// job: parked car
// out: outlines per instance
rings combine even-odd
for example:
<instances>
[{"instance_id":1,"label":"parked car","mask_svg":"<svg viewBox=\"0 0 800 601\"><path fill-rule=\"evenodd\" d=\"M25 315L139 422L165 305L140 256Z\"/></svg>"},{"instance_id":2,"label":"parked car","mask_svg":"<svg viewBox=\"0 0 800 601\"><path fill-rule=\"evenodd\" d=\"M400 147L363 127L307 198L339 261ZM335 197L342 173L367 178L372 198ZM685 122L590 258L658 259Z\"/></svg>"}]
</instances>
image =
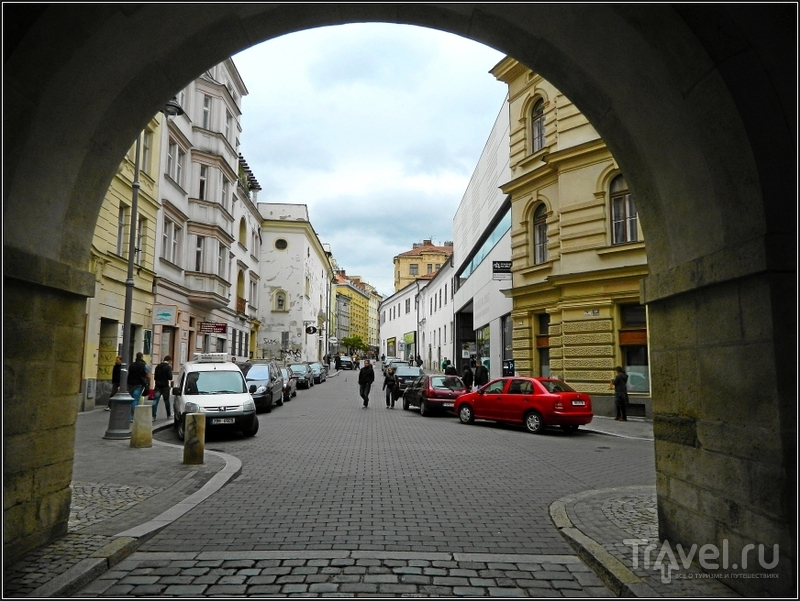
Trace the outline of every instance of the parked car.
<instances>
[{"instance_id":1,"label":"parked car","mask_svg":"<svg viewBox=\"0 0 800 601\"><path fill-rule=\"evenodd\" d=\"M382 362L382 372L385 374L388 368L391 364L393 362L399 361L401 360L397 357L392 356L390 357L385 357L383 361Z\"/></svg>"},{"instance_id":2,"label":"parked car","mask_svg":"<svg viewBox=\"0 0 800 601\"><path fill-rule=\"evenodd\" d=\"M483 419L514 424L522 424L530 433L540 433L545 426L560 426L569 431L577 430L579 426L590 423L593 418L591 399L588 394L577 392L560 379L539 377L505 377L493 380L476 391L459 397L455 404L455 412L462 423L471 424L476 419Z\"/></svg>"},{"instance_id":3,"label":"parked car","mask_svg":"<svg viewBox=\"0 0 800 601\"><path fill-rule=\"evenodd\" d=\"M253 436L258 432L259 426L255 403L251 395L258 387L254 384L248 385L240 368L229 360L227 353L197 353L196 360L185 363L178 374L176 380L179 384L172 388L173 414L174 426L179 440L185 440L185 418L188 413L206 413L206 429L227 427L241 431L245 436Z\"/></svg>"},{"instance_id":4,"label":"parked car","mask_svg":"<svg viewBox=\"0 0 800 601\"><path fill-rule=\"evenodd\" d=\"M290 401L297 393L297 379L293 373L286 367L281 367L280 370L284 381L283 396L284 403Z\"/></svg>"},{"instance_id":5,"label":"parked car","mask_svg":"<svg viewBox=\"0 0 800 601\"><path fill-rule=\"evenodd\" d=\"M310 362L309 366L312 372L314 383L321 383L327 380L327 369L322 363L318 362Z\"/></svg>"},{"instance_id":6,"label":"parked car","mask_svg":"<svg viewBox=\"0 0 800 601\"><path fill-rule=\"evenodd\" d=\"M352 370L356 369L355 365L350 357L340 357L340 365L342 370Z\"/></svg>"},{"instance_id":7,"label":"parked car","mask_svg":"<svg viewBox=\"0 0 800 601\"><path fill-rule=\"evenodd\" d=\"M395 375L398 381L400 394L401 397L408 385L414 380L424 374L424 372L421 368L414 366L413 368L403 364L395 364Z\"/></svg>"},{"instance_id":8,"label":"parked car","mask_svg":"<svg viewBox=\"0 0 800 601\"><path fill-rule=\"evenodd\" d=\"M314 386L314 381L313 374L310 367L307 363L294 363L289 365L289 369L294 375L297 381L297 387L307 389Z\"/></svg>"},{"instance_id":9,"label":"parked car","mask_svg":"<svg viewBox=\"0 0 800 601\"><path fill-rule=\"evenodd\" d=\"M263 410L269 413L275 405L279 406L283 404L283 390L284 386L283 377L277 364L274 360L255 360L251 362L239 364L248 386L255 385L257 389L251 394L258 410Z\"/></svg>"},{"instance_id":10,"label":"parked car","mask_svg":"<svg viewBox=\"0 0 800 601\"><path fill-rule=\"evenodd\" d=\"M429 416L438 411L447 410L453 410L456 399L467 392L465 385L459 376L455 376L440 374L423 374L415 379L405 389L403 395L403 409L408 410L410 406L418 406L422 416Z\"/></svg>"}]
</instances>

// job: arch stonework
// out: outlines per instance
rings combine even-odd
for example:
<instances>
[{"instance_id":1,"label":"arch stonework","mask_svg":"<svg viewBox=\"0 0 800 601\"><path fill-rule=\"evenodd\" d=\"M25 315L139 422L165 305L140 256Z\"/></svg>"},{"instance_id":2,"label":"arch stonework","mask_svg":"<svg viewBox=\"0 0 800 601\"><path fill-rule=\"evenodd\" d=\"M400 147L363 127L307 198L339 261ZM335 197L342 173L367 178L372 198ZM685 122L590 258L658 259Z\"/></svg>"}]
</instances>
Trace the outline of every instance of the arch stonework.
<instances>
[{"instance_id":1,"label":"arch stonework","mask_svg":"<svg viewBox=\"0 0 800 601\"><path fill-rule=\"evenodd\" d=\"M730 545L732 557L745 544L780 545L780 580L730 580L744 592L785 592L794 587L796 504L796 187L791 174L796 173L796 6L727 5L401 4L5 5L4 136L4 562L66 533L79 383L85 300L94 293L93 277L88 271L91 237L103 196L120 161L137 134L167 100L207 68L260 41L311 27L370 21L428 26L463 36L498 49L537 71L570 98L603 137L634 192L647 243L650 275L642 286L642 301L649 304L655 446L660 536L673 543Z\"/></svg>"}]
</instances>

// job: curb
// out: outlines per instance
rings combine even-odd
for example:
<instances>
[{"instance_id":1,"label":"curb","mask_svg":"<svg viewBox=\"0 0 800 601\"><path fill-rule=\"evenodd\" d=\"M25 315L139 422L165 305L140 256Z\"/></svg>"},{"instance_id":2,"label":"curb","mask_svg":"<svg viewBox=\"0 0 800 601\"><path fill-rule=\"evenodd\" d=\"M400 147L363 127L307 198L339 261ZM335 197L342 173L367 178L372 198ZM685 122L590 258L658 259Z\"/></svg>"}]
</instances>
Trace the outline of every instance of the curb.
<instances>
[{"instance_id":1,"label":"curb","mask_svg":"<svg viewBox=\"0 0 800 601\"><path fill-rule=\"evenodd\" d=\"M115 539L52 580L30 592L26 597L66 597L76 593L89 583L134 553L146 541L219 490L232 479L241 473L242 467L241 460L231 455L217 451L206 451L206 453L217 456L225 462L225 466L198 490L177 504L145 523L114 535ZM172 428L171 422L154 427L153 433ZM153 444L180 448L180 445L154 440Z\"/></svg>"},{"instance_id":2,"label":"curb","mask_svg":"<svg viewBox=\"0 0 800 601\"><path fill-rule=\"evenodd\" d=\"M616 558L609 553L602 545L577 528L568 516L567 503L608 491L613 489L604 490L594 490L579 494L563 497L550 505L550 516L557 529L578 555L617 596L626 597L656 597L660 596L653 588L637 576Z\"/></svg>"}]
</instances>

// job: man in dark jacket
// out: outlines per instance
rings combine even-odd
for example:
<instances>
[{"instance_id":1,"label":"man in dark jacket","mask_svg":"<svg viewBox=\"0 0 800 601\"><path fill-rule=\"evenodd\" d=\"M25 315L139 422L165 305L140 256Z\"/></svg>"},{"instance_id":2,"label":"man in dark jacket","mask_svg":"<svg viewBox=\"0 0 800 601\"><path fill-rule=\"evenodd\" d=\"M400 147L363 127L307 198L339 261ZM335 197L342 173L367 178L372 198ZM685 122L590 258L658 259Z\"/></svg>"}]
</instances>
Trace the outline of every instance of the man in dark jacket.
<instances>
[{"instance_id":1,"label":"man in dark jacket","mask_svg":"<svg viewBox=\"0 0 800 601\"><path fill-rule=\"evenodd\" d=\"M166 355L161 363L156 366L154 374L154 393L152 407L152 411L153 421L157 416L157 409L160 398L163 397L167 418L171 418L171 409L169 404L170 396L170 389L173 377L172 370L172 359L170 355Z\"/></svg>"},{"instance_id":2,"label":"man in dark jacket","mask_svg":"<svg viewBox=\"0 0 800 601\"><path fill-rule=\"evenodd\" d=\"M127 383L129 392L133 399L131 407L131 421L133 421L134 412L135 408L138 404L143 392L148 386L147 366L143 359L143 353L140 352L136 354L136 360L129 366Z\"/></svg>"},{"instance_id":3,"label":"man in dark jacket","mask_svg":"<svg viewBox=\"0 0 800 601\"><path fill-rule=\"evenodd\" d=\"M475 367L474 382L476 388L479 388L485 384L489 382L489 376L488 371L484 365L480 362L478 362Z\"/></svg>"},{"instance_id":4,"label":"man in dark jacket","mask_svg":"<svg viewBox=\"0 0 800 601\"><path fill-rule=\"evenodd\" d=\"M609 388L613 388L615 392L614 396L615 400L616 416L616 421L627 421L627 411L628 397L627 386L628 376L620 365L615 368L616 374L615 378L610 383Z\"/></svg>"},{"instance_id":5,"label":"man in dark jacket","mask_svg":"<svg viewBox=\"0 0 800 601\"><path fill-rule=\"evenodd\" d=\"M360 389L360 395L363 400L363 408L367 408L369 400L369 395L372 383L374 382L375 378L374 370L368 359L364 361L364 366L360 371L358 381Z\"/></svg>"}]
</instances>

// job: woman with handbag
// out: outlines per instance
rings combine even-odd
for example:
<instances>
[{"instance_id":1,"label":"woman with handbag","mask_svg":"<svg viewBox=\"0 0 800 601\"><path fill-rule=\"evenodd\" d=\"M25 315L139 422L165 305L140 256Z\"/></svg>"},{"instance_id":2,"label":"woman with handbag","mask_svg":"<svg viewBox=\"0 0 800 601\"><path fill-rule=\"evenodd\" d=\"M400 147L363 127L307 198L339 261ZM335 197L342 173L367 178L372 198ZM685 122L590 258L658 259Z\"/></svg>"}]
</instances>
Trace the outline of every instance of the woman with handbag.
<instances>
[{"instance_id":1,"label":"woman with handbag","mask_svg":"<svg viewBox=\"0 0 800 601\"><path fill-rule=\"evenodd\" d=\"M399 390L399 386L395 374L395 368L389 367L385 375L383 385L382 387L385 393L385 398L386 408L393 408L397 397L395 395L395 389Z\"/></svg>"}]
</instances>

